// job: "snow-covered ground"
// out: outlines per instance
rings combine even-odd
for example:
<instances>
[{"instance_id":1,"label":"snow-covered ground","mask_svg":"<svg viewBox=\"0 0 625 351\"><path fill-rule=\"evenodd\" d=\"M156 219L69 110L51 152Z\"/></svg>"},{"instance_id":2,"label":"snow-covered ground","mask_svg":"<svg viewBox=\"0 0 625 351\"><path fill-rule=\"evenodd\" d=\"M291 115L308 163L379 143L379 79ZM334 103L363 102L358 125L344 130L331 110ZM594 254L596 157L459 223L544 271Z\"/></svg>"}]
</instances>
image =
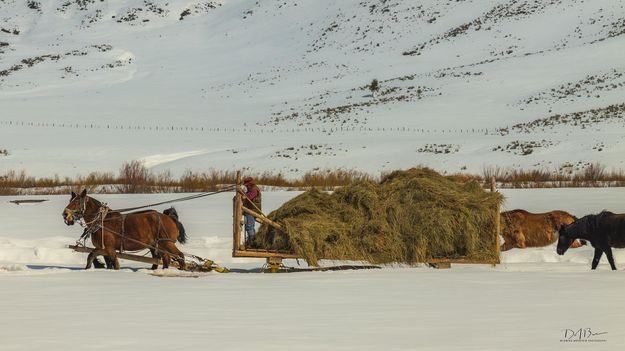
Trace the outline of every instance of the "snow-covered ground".
<instances>
[{"instance_id":1,"label":"snow-covered ground","mask_svg":"<svg viewBox=\"0 0 625 351\"><path fill-rule=\"evenodd\" d=\"M479 173L487 166L575 170L597 161L614 168L623 168L625 100L625 8L620 0L476 0L460 1L360 0L330 1L166 0L52 1L1 0L0 5L0 150L8 150L8 157L0 153L0 175L11 169L38 176L73 176L94 171L116 171L124 161L143 160L155 171L170 170L177 176L187 168L198 171L248 167L254 171L275 171L290 176L318 168L360 169L371 173L423 164L449 173L464 170ZM378 78L381 90L373 96L366 86Z\"/></svg>"},{"instance_id":2,"label":"snow-covered ground","mask_svg":"<svg viewBox=\"0 0 625 351\"><path fill-rule=\"evenodd\" d=\"M380 270L281 274L235 273L226 274L210 273L197 278L177 277L167 278L150 276L146 266L122 260L122 271L82 270L87 255L72 252L63 246L73 243L82 232L81 228L64 226L60 214L70 196L47 196L48 202L18 205L9 202L13 197L0 197L0 311L1 350L64 350L71 349L163 350L200 347L221 350L456 350L621 350L625 345L625 300L621 297L625 284L625 250L615 249L618 271L612 272L604 258L597 271L590 272L592 249L587 247L568 251L564 256L557 256L554 247L508 251L502 254L502 264L495 267L484 265L453 265L449 270L388 266ZM175 205L191 239L181 250L213 259L225 266L244 270L262 266L263 260L231 258L231 194L222 194ZM562 209L579 216L607 209L625 213L625 188L606 189L561 189L501 190L507 197L505 209L524 208L534 212ZM174 194L155 195L95 195L115 209L178 197ZM294 192L265 192L264 207L270 211L298 193ZM572 332L581 329L600 335L586 336L573 344Z\"/></svg>"}]
</instances>

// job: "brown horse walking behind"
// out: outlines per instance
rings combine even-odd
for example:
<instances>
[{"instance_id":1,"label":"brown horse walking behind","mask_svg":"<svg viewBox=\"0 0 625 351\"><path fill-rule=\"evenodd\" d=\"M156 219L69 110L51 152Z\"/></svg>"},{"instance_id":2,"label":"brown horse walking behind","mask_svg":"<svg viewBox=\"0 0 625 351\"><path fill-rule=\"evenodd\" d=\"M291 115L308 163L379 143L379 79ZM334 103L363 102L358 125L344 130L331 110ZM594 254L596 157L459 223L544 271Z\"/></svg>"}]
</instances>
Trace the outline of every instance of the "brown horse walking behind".
<instances>
[{"instance_id":1,"label":"brown horse walking behind","mask_svg":"<svg viewBox=\"0 0 625 351\"><path fill-rule=\"evenodd\" d=\"M505 241L501 248L504 251L514 248L541 247L549 245L557 241L558 237L558 231L561 226L573 223L576 219L576 217L564 211L556 210L544 213L532 213L519 209L503 212L501 212L501 234ZM583 246L577 239L571 246L573 248Z\"/></svg>"},{"instance_id":2,"label":"brown horse walking behind","mask_svg":"<svg viewBox=\"0 0 625 351\"><path fill-rule=\"evenodd\" d=\"M83 219L87 226L86 230L91 236L91 240L95 248L88 256L86 269L90 268L95 258L99 255L107 257L113 264L115 269L119 269L119 262L117 258L117 251L134 251L149 249L153 256L162 256L163 268L168 267L172 258L178 262L180 270L185 268L184 254L175 246L175 241L186 242L186 237L182 225L178 222L176 213L168 215L152 210L124 214L111 210L99 201L88 196L85 188L78 196L72 192L70 201L62 213L63 219L67 226L72 225L78 220Z\"/></svg>"}]
</instances>

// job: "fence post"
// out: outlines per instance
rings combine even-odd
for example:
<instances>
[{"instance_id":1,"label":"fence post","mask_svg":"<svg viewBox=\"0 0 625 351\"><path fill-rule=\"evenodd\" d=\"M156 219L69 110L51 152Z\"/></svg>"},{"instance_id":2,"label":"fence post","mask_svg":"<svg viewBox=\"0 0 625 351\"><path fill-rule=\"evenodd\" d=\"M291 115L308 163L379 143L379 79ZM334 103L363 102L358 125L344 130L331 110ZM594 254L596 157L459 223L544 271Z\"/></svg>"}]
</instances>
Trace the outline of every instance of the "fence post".
<instances>
[{"instance_id":1,"label":"fence post","mask_svg":"<svg viewBox=\"0 0 625 351\"><path fill-rule=\"evenodd\" d=\"M496 208L495 227L495 243L496 247L495 249L497 258L493 264L493 266L500 263L500 237L501 229L500 210L500 206L498 203ZM493 193L497 191L496 186L496 180L495 176L492 176L491 179L490 189Z\"/></svg>"}]
</instances>

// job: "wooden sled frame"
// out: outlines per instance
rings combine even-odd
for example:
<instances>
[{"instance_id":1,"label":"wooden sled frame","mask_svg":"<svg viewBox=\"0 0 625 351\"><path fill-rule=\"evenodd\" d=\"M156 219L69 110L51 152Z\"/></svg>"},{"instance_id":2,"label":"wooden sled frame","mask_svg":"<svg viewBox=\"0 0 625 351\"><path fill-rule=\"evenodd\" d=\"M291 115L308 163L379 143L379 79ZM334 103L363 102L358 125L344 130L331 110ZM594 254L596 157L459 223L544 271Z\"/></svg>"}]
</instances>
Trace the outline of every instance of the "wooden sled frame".
<instances>
[{"instance_id":1,"label":"wooden sled frame","mask_svg":"<svg viewBox=\"0 0 625 351\"><path fill-rule=\"evenodd\" d=\"M292 252L277 251L247 248L245 244L242 240L243 213L246 213L254 216L257 222L271 226L282 231L281 225L267 218L262 212L249 209L243 206L243 197L244 192L241 186L241 176L240 171L237 171L236 178L236 191L233 208L233 248L232 257L268 258L268 263L275 261L279 261L282 259L299 259L301 257Z\"/></svg>"},{"instance_id":2,"label":"wooden sled frame","mask_svg":"<svg viewBox=\"0 0 625 351\"><path fill-rule=\"evenodd\" d=\"M205 272L217 271L216 272L224 273L229 272L227 268L218 266L211 260L206 259L203 263L200 264L193 261L186 261L186 267L185 271ZM157 258L148 257L139 255L121 252L117 252L118 258L143 263L154 264L162 266L162 260ZM94 250L94 248L78 245L68 245L69 248L77 252L90 253ZM180 268L177 261L172 260L169 265L176 268Z\"/></svg>"}]
</instances>

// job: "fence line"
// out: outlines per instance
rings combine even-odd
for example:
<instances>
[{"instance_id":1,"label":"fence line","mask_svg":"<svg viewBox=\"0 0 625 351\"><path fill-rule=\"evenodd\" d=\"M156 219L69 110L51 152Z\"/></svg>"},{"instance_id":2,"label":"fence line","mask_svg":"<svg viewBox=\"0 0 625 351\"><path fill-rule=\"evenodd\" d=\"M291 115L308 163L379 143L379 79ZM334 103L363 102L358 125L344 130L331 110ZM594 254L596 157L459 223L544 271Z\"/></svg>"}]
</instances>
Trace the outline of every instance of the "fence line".
<instances>
[{"instance_id":1,"label":"fence line","mask_svg":"<svg viewBox=\"0 0 625 351\"><path fill-rule=\"evenodd\" d=\"M395 132L419 134L474 134L487 135L496 131L494 129L482 128L471 128L461 129L439 128L395 127L305 127L276 129L268 127L224 127L188 126L142 125L107 124L87 123L59 123L39 122L4 120L0 120L0 126L23 128L51 128L74 129L89 129L113 131L134 131L157 132L182 132L205 133L264 133L268 134L293 133L335 133L339 132L348 133L357 132L361 133L374 132Z\"/></svg>"}]
</instances>

